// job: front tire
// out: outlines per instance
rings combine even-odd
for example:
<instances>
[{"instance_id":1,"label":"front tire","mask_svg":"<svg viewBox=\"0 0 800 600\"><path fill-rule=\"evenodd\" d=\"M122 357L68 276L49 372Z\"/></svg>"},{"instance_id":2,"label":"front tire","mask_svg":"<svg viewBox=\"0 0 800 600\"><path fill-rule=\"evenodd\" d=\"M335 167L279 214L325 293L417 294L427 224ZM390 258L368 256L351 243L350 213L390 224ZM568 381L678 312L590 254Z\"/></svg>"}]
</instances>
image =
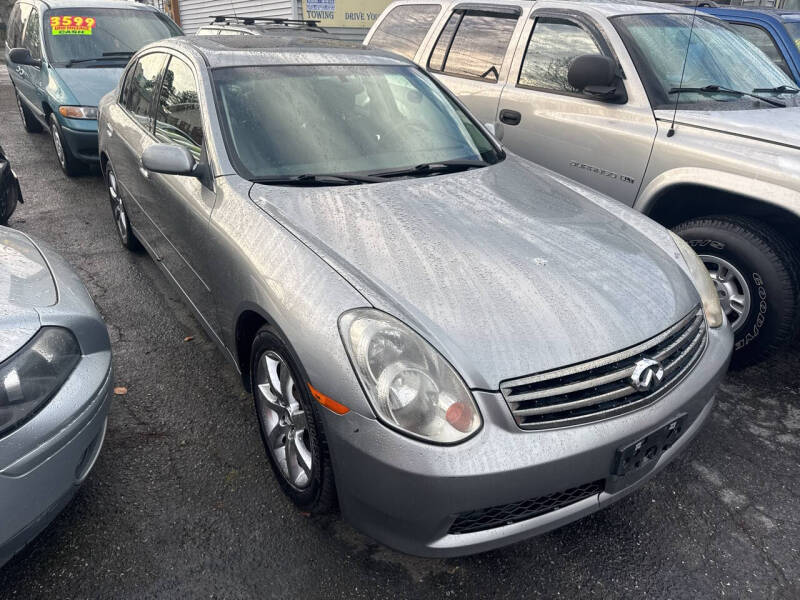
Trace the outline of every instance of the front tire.
<instances>
[{"instance_id":1,"label":"front tire","mask_svg":"<svg viewBox=\"0 0 800 600\"><path fill-rule=\"evenodd\" d=\"M742 217L717 216L690 220L676 227L674 231L690 244L708 268L735 336L734 366L740 367L755 363L793 339L800 328L800 264L796 253L788 242L774 229L756 220Z\"/></svg>"},{"instance_id":2,"label":"front tire","mask_svg":"<svg viewBox=\"0 0 800 600\"><path fill-rule=\"evenodd\" d=\"M69 177L73 177L81 174L84 170L84 166L80 162L72 153L63 136L63 132L54 114L52 112L48 118L49 127L53 144L59 164L63 172Z\"/></svg>"},{"instance_id":3,"label":"front tire","mask_svg":"<svg viewBox=\"0 0 800 600\"><path fill-rule=\"evenodd\" d=\"M332 466L318 407L311 397L307 383L286 345L271 329L265 326L257 333L252 346L251 381L260 430L268 460L283 491L301 510L317 514L331 512L337 505Z\"/></svg>"},{"instance_id":4,"label":"front tire","mask_svg":"<svg viewBox=\"0 0 800 600\"><path fill-rule=\"evenodd\" d=\"M14 91L17 105L25 131L29 133L40 133L43 129L42 124L38 121L31 111L24 105L18 92L15 87Z\"/></svg>"},{"instance_id":5,"label":"front tire","mask_svg":"<svg viewBox=\"0 0 800 600\"><path fill-rule=\"evenodd\" d=\"M141 244L132 229L124 201L115 172L110 162L108 162L104 170L104 178L106 183L114 221L120 241L124 247L131 251L138 251L142 248Z\"/></svg>"}]
</instances>

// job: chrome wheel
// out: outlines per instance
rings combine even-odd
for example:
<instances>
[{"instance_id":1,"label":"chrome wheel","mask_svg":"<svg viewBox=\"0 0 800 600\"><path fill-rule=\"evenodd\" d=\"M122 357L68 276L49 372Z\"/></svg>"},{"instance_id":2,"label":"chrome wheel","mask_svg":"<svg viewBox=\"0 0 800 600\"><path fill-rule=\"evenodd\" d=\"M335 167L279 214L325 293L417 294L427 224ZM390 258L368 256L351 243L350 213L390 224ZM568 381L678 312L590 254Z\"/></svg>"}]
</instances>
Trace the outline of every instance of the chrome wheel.
<instances>
[{"instance_id":1,"label":"chrome wheel","mask_svg":"<svg viewBox=\"0 0 800 600\"><path fill-rule=\"evenodd\" d=\"M255 380L256 388L255 392L257 409L267 447L286 481L298 490L306 488L311 484L312 464L312 456L306 414L298 399L299 391L286 361L275 351L267 351L261 357L257 365Z\"/></svg>"},{"instance_id":2,"label":"chrome wheel","mask_svg":"<svg viewBox=\"0 0 800 600\"><path fill-rule=\"evenodd\" d=\"M751 307L751 296L747 281L738 269L724 259L708 255L699 255L709 272L718 294L723 309L734 331L740 328L746 320Z\"/></svg>"},{"instance_id":3,"label":"chrome wheel","mask_svg":"<svg viewBox=\"0 0 800 600\"><path fill-rule=\"evenodd\" d=\"M107 182L109 195L114 219L118 232L123 242L126 242L128 238L128 221L127 216L121 195L118 193L116 175L110 166L107 171Z\"/></svg>"},{"instance_id":4,"label":"chrome wheel","mask_svg":"<svg viewBox=\"0 0 800 600\"><path fill-rule=\"evenodd\" d=\"M56 153L60 164L61 164L62 168L66 169L66 157L64 149L62 143L58 126L54 122L51 126L51 134Z\"/></svg>"}]
</instances>

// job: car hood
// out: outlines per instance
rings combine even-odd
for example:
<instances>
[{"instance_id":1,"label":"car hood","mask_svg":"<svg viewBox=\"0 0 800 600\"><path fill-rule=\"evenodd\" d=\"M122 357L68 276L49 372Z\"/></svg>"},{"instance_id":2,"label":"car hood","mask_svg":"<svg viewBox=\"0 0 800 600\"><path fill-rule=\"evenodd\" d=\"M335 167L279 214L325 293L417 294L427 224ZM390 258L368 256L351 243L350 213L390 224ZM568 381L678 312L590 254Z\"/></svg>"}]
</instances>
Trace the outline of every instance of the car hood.
<instances>
[{"instance_id":1,"label":"car hood","mask_svg":"<svg viewBox=\"0 0 800 600\"><path fill-rule=\"evenodd\" d=\"M54 69L57 75L78 104L84 106L97 106L103 96L115 88L124 69L120 68L99 67L95 68L62 67Z\"/></svg>"},{"instance_id":2,"label":"car hood","mask_svg":"<svg viewBox=\"0 0 800 600\"><path fill-rule=\"evenodd\" d=\"M57 290L50 268L34 243L24 234L8 228L0 227L0 361L5 360L36 333L40 326L39 314L35 308L55 305L57 299Z\"/></svg>"},{"instance_id":3,"label":"car hood","mask_svg":"<svg viewBox=\"0 0 800 600\"><path fill-rule=\"evenodd\" d=\"M496 390L503 380L592 359L634 345L670 327L699 303L697 293L676 259L678 249L663 229L622 205L513 156L497 165L462 173L355 186L293 188L256 185L251 190L252 199L342 274L373 306L398 316L426 337L456 367L472 388ZM643 233L649 229L662 238L660 246Z\"/></svg>"},{"instance_id":4,"label":"car hood","mask_svg":"<svg viewBox=\"0 0 800 600\"><path fill-rule=\"evenodd\" d=\"M785 108L721 111L694 111L680 110L677 114L676 123L705 128L772 143L776 143L800 150L800 107L789 106ZM655 115L660 119L672 120L672 111L658 110Z\"/></svg>"}]
</instances>

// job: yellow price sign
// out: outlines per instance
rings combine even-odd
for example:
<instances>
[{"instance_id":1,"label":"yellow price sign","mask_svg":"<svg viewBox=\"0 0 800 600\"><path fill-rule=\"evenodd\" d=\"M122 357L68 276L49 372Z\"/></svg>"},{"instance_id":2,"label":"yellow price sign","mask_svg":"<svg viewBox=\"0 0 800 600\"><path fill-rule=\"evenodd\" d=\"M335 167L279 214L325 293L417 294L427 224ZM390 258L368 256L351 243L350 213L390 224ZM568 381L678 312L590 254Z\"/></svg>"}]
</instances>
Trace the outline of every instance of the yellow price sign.
<instances>
[{"instance_id":1,"label":"yellow price sign","mask_svg":"<svg viewBox=\"0 0 800 600\"><path fill-rule=\"evenodd\" d=\"M93 30L96 25L96 19L92 17L72 16L51 16L50 21L51 31L52 35L92 35Z\"/></svg>"}]
</instances>

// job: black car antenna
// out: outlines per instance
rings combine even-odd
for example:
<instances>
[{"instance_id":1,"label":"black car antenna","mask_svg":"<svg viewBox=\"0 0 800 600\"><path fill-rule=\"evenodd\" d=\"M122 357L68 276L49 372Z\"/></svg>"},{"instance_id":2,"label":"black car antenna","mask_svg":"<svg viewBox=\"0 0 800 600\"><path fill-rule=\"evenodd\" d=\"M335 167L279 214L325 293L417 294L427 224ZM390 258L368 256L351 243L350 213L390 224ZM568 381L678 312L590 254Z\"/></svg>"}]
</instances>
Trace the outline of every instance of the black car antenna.
<instances>
[{"instance_id":1,"label":"black car antenna","mask_svg":"<svg viewBox=\"0 0 800 600\"><path fill-rule=\"evenodd\" d=\"M675 133L675 124L678 106L685 73L685 71L688 60L697 11L698 6L701 2L701 0L695 0L694 8L691 21L690 28L683 65L682 67L681 76L676 95L676 98L673 110L673 115L670 127L667 133L667 137L672 137Z\"/></svg>"}]
</instances>

